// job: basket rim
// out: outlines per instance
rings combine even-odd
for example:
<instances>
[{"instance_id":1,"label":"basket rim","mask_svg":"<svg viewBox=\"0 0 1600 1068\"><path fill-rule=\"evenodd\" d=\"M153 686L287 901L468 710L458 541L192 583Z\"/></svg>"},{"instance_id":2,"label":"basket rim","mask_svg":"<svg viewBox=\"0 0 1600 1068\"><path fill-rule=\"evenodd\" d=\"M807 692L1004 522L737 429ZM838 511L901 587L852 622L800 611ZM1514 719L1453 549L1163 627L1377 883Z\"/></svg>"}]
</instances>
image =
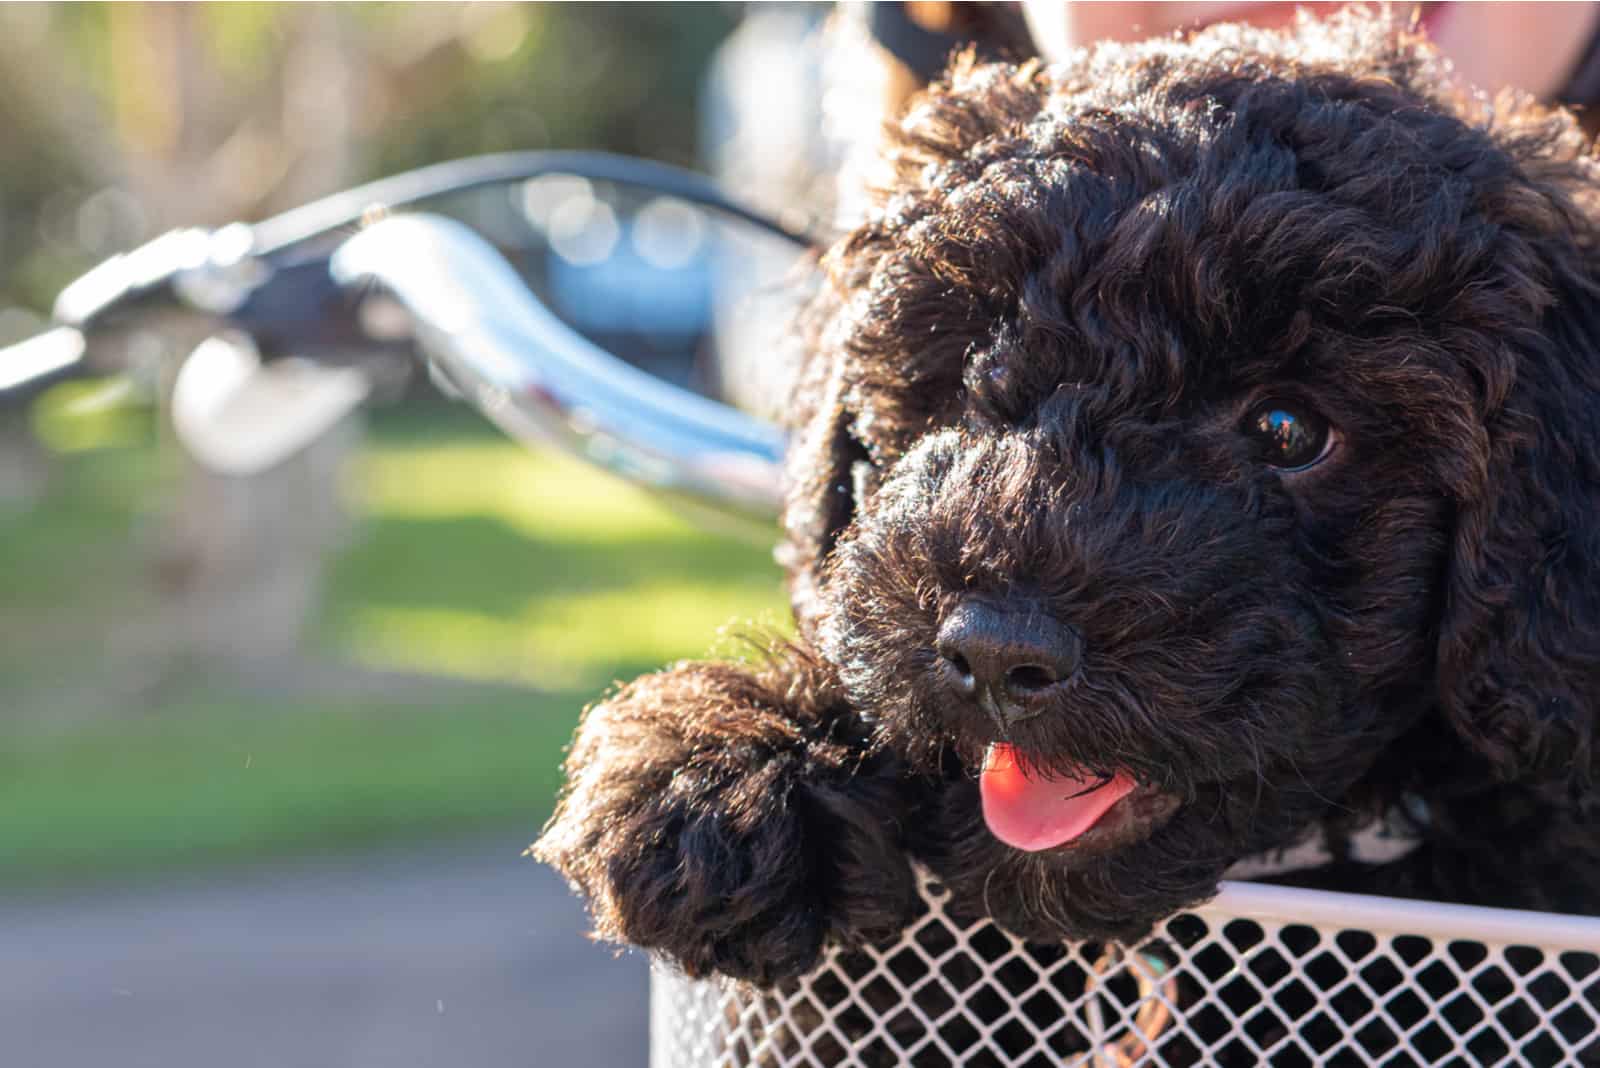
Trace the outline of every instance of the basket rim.
<instances>
[{"instance_id":1,"label":"basket rim","mask_svg":"<svg viewBox=\"0 0 1600 1068\"><path fill-rule=\"evenodd\" d=\"M1217 896L1204 904L1183 910L1214 923L1240 919L1374 932L1389 935L1411 935L1452 940L1466 940L1495 945L1523 945L1548 949L1600 953L1600 917L1456 904L1420 899L1409 899L1224 880Z\"/></svg>"}]
</instances>

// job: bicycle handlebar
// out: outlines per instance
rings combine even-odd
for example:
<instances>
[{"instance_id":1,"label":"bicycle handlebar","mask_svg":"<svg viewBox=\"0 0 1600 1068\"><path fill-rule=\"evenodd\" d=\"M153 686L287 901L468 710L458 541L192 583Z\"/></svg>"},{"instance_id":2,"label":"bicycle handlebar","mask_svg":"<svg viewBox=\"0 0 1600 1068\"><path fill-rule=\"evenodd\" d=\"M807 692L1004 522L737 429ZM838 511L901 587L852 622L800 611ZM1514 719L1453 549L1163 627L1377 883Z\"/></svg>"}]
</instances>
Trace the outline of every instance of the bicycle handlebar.
<instances>
[{"instance_id":1,"label":"bicycle handlebar","mask_svg":"<svg viewBox=\"0 0 1600 1068\"><path fill-rule=\"evenodd\" d=\"M62 291L55 304L53 330L0 351L0 390L67 371L97 335L140 320L158 306L196 311L251 336L263 351L304 355L385 345L362 330L356 296L381 286L408 311L417 344L453 388L514 437L555 444L578 457L744 528L756 523L769 536L780 504L783 434L778 428L652 377L585 339L542 305L497 250L469 227L443 216L389 211L463 191L557 173L628 184L723 211L803 249L816 243L802 223L769 219L730 200L709 179L667 165L598 153L510 153L453 161L350 189L260 223L172 231L97 266Z\"/></svg>"},{"instance_id":2,"label":"bicycle handlebar","mask_svg":"<svg viewBox=\"0 0 1600 1068\"><path fill-rule=\"evenodd\" d=\"M415 339L458 392L510 435L529 441L551 442L588 461L658 491L711 506L739 520L770 524L779 509L783 432L727 406L670 385L622 361L570 329L538 301L498 251L470 228L450 218L410 213L381 220L344 242L330 260L330 275L346 291L379 284L411 315Z\"/></svg>"}]
</instances>

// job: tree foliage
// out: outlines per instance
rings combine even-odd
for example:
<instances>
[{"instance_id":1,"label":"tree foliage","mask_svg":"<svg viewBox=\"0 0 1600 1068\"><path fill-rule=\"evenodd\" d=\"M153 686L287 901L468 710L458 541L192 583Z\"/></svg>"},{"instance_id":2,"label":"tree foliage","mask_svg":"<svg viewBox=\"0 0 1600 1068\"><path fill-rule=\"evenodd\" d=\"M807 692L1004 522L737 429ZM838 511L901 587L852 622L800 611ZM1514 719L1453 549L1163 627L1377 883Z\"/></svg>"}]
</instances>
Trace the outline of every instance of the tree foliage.
<instances>
[{"instance_id":1,"label":"tree foliage","mask_svg":"<svg viewBox=\"0 0 1600 1068\"><path fill-rule=\"evenodd\" d=\"M736 8L707 4L289 5L219 4L9 5L0 14L0 218L0 343L17 330L15 308L44 312L58 287L98 259L172 226L257 218L355 182L431 162L485 151L553 147L601 148L687 163L694 161L696 92L709 55L735 22Z\"/></svg>"}]
</instances>

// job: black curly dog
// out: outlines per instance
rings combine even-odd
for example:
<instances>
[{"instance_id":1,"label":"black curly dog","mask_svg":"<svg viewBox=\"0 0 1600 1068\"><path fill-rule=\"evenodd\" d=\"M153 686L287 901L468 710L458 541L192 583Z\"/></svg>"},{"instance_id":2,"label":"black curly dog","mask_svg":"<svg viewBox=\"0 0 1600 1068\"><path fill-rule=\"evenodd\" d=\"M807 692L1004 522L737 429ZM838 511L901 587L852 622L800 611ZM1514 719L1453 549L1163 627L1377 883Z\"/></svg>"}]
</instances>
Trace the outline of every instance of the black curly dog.
<instances>
[{"instance_id":1,"label":"black curly dog","mask_svg":"<svg viewBox=\"0 0 1600 1068\"><path fill-rule=\"evenodd\" d=\"M664 953L693 975L715 972L769 983L811 967L824 944L891 936L913 909L912 857L951 887L956 905L1032 938L1131 939L1214 892L1231 865L1312 839L1326 843L1328 862L1287 879L1329 888L1589 914L1600 912L1600 791L1596 791L1600 637L1600 172L1571 116L1523 101L1470 98L1451 89L1432 51L1384 19L1356 14L1281 37L1236 26L1134 46L1105 46L1059 67L958 64L899 124L874 213L832 251L800 393L784 548L799 636L759 664L688 663L636 681L589 710L570 755L568 792L536 849L588 897L599 934ZM1374 819L1403 827L1416 846L1387 864L1368 861L1350 843Z\"/></svg>"}]
</instances>

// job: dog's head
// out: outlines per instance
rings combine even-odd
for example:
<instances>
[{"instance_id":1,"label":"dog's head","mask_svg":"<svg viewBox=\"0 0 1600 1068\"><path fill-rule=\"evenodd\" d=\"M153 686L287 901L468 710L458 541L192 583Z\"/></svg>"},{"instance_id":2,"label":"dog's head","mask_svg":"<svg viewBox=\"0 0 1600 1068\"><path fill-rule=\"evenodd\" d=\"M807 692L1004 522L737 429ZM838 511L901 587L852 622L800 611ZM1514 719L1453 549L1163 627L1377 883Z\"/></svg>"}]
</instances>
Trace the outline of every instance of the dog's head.
<instances>
[{"instance_id":1,"label":"dog's head","mask_svg":"<svg viewBox=\"0 0 1600 1068\"><path fill-rule=\"evenodd\" d=\"M1059 68L959 65L902 121L891 157L895 177L875 212L830 258L835 286L805 390L809 418L794 452L787 549L798 618L887 743L951 782L940 821L953 877L981 881L992 911L1021 929L1092 936L1131 930L1209 893L1232 861L1293 840L1343 810L1387 804L1447 761L1451 775L1588 779L1600 667L1600 239L1588 203L1596 173L1569 118L1523 104L1465 110L1425 46L1378 18L1354 14L1285 39L1234 26L1132 47L1105 47ZM1410 768L1391 760L1401 737L1428 737L1431 750Z\"/></svg>"}]
</instances>

